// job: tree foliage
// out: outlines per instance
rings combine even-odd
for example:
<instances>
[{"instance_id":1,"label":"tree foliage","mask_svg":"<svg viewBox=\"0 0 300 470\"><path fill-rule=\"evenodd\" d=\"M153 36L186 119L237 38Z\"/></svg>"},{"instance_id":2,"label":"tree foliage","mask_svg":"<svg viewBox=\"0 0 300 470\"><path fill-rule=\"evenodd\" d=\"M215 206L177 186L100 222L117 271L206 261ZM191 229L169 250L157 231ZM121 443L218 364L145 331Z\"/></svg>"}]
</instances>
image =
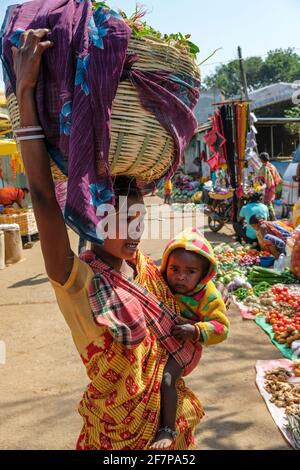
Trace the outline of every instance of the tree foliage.
<instances>
[{"instance_id":1,"label":"tree foliage","mask_svg":"<svg viewBox=\"0 0 300 470\"><path fill-rule=\"evenodd\" d=\"M252 91L271 84L281 82L293 82L300 79L300 56L291 48L286 49L277 49L269 52L265 59L255 56L244 59L244 63L249 91ZM241 85L239 60L234 60L226 64L222 65L216 68L216 72L207 77L204 81L204 88L216 87L222 90L226 98L241 94Z\"/></svg>"},{"instance_id":2,"label":"tree foliage","mask_svg":"<svg viewBox=\"0 0 300 470\"><path fill-rule=\"evenodd\" d=\"M300 105L296 106L294 106L294 107L285 111L285 113L286 117L293 118L299 118L300 120ZM289 131L293 134L295 134L299 133L300 123L290 123L292 124L287 124L287 127Z\"/></svg>"}]
</instances>

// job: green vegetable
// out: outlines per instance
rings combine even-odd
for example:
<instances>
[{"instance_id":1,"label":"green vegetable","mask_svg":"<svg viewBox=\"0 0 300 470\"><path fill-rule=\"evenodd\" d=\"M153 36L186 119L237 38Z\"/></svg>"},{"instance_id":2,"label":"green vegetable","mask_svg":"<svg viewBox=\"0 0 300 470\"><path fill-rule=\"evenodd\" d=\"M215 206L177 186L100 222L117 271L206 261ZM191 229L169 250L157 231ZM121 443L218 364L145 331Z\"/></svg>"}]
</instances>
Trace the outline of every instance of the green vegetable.
<instances>
[{"instance_id":1,"label":"green vegetable","mask_svg":"<svg viewBox=\"0 0 300 470\"><path fill-rule=\"evenodd\" d=\"M134 37L150 37L158 39L175 47L179 49L186 50L191 57L195 58L200 51L199 47L190 40L191 35L189 34L184 35L178 31L178 33L166 34L163 35L145 22L140 20L145 16L146 12L141 6L137 5L133 14L129 18L124 11L119 11L119 13L124 19L131 29ZM101 2L92 1L92 3L94 8L104 7L110 9L110 8L105 1Z\"/></svg>"},{"instance_id":2,"label":"green vegetable","mask_svg":"<svg viewBox=\"0 0 300 470\"><path fill-rule=\"evenodd\" d=\"M248 277L249 282L253 285L261 284L259 283L266 282L271 285L277 284L279 283L284 284L288 284L299 283L299 281L290 271L286 271L282 273L278 273L278 272L272 269L265 268L256 266L254 266L251 270Z\"/></svg>"},{"instance_id":3,"label":"green vegetable","mask_svg":"<svg viewBox=\"0 0 300 470\"><path fill-rule=\"evenodd\" d=\"M110 7L104 2L98 2L92 1L92 6L93 4L94 9L97 9L101 7L104 7L109 9Z\"/></svg>"},{"instance_id":4,"label":"green vegetable","mask_svg":"<svg viewBox=\"0 0 300 470\"><path fill-rule=\"evenodd\" d=\"M287 427L289 431L292 435L294 439L296 449L300 450L300 407L298 407L298 413L292 414L287 414L288 423Z\"/></svg>"},{"instance_id":5,"label":"green vegetable","mask_svg":"<svg viewBox=\"0 0 300 470\"><path fill-rule=\"evenodd\" d=\"M245 288L238 288L234 293L234 294L240 302L241 301L245 300L248 296L249 294L249 290Z\"/></svg>"},{"instance_id":6,"label":"green vegetable","mask_svg":"<svg viewBox=\"0 0 300 470\"><path fill-rule=\"evenodd\" d=\"M255 287L253 289L254 294L258 297L264 292L268 291L270 289L271 285L267 282L260 282L259 284L255 285Z\"/></svg>"}]
</instances>

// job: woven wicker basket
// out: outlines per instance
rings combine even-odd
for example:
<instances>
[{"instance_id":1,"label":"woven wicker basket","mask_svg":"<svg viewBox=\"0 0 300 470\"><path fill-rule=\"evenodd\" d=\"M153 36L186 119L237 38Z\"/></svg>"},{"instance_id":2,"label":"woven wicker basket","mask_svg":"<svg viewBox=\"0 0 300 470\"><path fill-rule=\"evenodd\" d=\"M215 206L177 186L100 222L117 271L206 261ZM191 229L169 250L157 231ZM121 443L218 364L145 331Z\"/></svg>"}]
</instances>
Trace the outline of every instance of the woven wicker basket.
<instances>
[{"instance_id":1,"label":"woven wicker basket","mask_svg":"<svg viewBox=\"0 0 300 470\"><path fill-rule=\"evenodd\" d=\"M190 56L185 48L178 48L168 44L160 39L155 39L145 36L142 38L131 38L128 48L128 54L138 54L139 58L133 67L142 70L161 70L175 73L181 73L196 79L200 80L200 70L196 63Z\"/></svg>"},{"instance_id":2,"label":"woven wicker basket","mask_svg":"<svg viewBox=\"0 0 300 470\"><path fill-rule=\"evenodd\" d=\"M211 199L218 200L225 200L233 198L234 194L234 191L230 191L227 193L219 193L209 192L209 196Z\"/></svg>"},{"instance_id":3,"label":"woven wicker basket","mask_svg":"<svg viewBox=\"0 0 300 470\"><path fill-rule=\"evenodd\" d=\"M109 158L110 171L113 176L124 175L134 177L141 181L150 182L161 178L171 166L174 155L175 147L172 136L161 126L154 114L148 111L141 105L137 90L129 80L120 83L112 108L111 139ZM137 53L139 58L133 67L142 70L160 70L187 75L200 80L199 69L194 61L185 50L180 50L159 40L145 37L141 39L132 38L129 43L128 54ZM8 108L13 128L19 127L19 115L16 98L12 93L7 100ZM53 162L52 164L52 172L54 180L62 180L67 179ZM99 167L98 170L100 175L103 170Z\"/></svg>"},{"instance_id":4,"label":"woven wicker basket","mask_svg":"<svg viewBox=\"0 0 300 470\"><path fill-rule=\"evenodd\" d=\"M18 213L10 214L6 214L0 215L0 225L5 224L18 224L20 228L20 232L22 236L31 235L38 233L36 221L33 210L29 209L29 210Z\"/></svg>"}]
</instances>

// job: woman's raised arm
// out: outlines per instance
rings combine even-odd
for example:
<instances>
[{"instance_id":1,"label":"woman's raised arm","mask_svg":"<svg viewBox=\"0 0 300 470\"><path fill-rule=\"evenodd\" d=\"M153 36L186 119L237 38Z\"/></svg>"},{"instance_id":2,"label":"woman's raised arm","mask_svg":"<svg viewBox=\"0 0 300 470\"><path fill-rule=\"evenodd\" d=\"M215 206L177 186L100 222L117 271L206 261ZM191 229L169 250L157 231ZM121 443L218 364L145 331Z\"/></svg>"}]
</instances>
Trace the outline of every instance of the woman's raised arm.
<instances>
[{"instance_id":1,"label":"woman's raised arm","mask_svg":"<svg viewBox=\"0 0 300 470\"><path fill-rule=\"evenodd\" d=\"M38 227L45 265L48 276L53 280L63 284L67 281L73 267L73 257L67 231L61 210L57 202L50 167L50 162L43 139L20 141L22 155L30 188L33 207ZM45 29L26 31L21 38L21 44L19 49L13 48L14 62L16 77L16 92L20 113L21 127L33 127L40 126L35 103L35 89L38 77L43 52L54 45L45 38L49 31ZM34 130L31 134L35 134Z\"/></svg>"}]
</instances>

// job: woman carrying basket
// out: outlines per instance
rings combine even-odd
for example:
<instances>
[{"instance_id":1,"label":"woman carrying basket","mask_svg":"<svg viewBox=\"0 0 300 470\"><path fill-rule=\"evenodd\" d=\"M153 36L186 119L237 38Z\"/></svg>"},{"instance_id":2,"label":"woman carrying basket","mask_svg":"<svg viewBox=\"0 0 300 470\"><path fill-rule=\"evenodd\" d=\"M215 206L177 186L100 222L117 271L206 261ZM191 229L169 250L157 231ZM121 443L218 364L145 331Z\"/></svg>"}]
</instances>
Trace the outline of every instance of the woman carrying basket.
<instances>
[{"instance_id":1,"label":"woman carrying basket","mask_svg":"<svg viewBox=\"0 0 300 470\"><path fill-rule=\"evenodd\" d=\"M42 54L54 45L46 38L49 31L42 29L23 33L19 50L13 49L16 78L16 88L21 120L21 128L18 132L40 236L42 250L47 273L54 288L59 306L69 326L76 346L91 380L78 407L84 423L77 445L77 449L93 449L112 450L149 448L159 425L160 384L170 349L187 367L192 366L193 357L188 351L186 355L178 353L178 343L171 336L159 341L175 324L176 303L154 263L137 251L139 240L119 239L106 240L104 246L92 245L92 250L85 253L83 259L77 258L72 251L61 210L56 201L49 160L37 115L34 96ZM197 398L180 379L178 386L179 400L177 414L178 435L175 444L175 449L191 449L194 445L194 430L203 415L203 410ZM126 193L129 197L129 207L136 203L143 204L141 195L135 186L127 187L116 181L115 190L120 195ZM161 327L150 329L145 320L146 316L158 318L163 312L167 319ZM100 313L104 303L107 307L108 298L112 299L105 322ZM134 324L134 315L140 314L141 304L145 311L145 318L140 316L138 324ZM125 302L120 306L121 316L115 311L118 307L115 299L123 297ZM127 226L135 217L131 216L124 222ZM138 288L132 282L133 278L143 287ZM122 314L125 321L120 325ZM119 320L119 325L115 321L117 315ZM124 304L129 306L127 311Z\"/></svg>"}]
</instances>

